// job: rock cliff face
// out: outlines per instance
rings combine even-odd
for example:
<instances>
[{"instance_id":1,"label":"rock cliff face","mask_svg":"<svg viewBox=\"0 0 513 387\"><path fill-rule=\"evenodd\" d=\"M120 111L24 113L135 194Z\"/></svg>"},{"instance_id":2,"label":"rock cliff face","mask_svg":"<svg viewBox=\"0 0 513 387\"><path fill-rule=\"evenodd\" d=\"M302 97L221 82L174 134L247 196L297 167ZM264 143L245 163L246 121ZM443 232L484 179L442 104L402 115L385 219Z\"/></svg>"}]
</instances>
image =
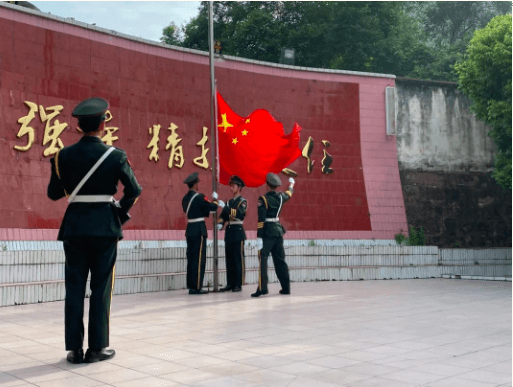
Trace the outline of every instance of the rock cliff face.
<instances>
[{"instance_id":1,"label":"rock cliff face","mask_svg":"<svg viewBox=\"0 0 513 387\"><path fill-rule=\"evenodd\" d=\"M400 173L406 211L409 227L424 227L426 238L426 245L434 245L442 247L510 247L512 242L511 234L512 230L511 223L511 192L507 192L497 185L489 174L480 172L429 172L405 169L400 166Z\"/></svg>"},{"instance_id":2,"label":"rock cliff face","mask_svg":"<svg viewBox=\"0 0 513 387\"><path fill-rule=\"evenodd\" d=\"M512 241L511 192L507 192L497 185L491 176L495 146L486 133L491 129L477 120L470 110L470 102L467 97L457 90L457 84L421 81L400 78L396 80L397 141L399 168L409 228L424 226L427 245L436 245L442 247L510 247Z\"/></svg>"}]
</instances>

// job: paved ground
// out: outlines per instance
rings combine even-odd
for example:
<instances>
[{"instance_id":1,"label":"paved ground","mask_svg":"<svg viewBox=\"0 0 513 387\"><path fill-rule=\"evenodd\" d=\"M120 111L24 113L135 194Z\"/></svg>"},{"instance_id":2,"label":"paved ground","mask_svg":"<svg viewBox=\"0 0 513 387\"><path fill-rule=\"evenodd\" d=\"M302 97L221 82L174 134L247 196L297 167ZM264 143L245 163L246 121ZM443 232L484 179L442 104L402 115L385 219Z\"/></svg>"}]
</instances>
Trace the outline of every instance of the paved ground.
<instances>
[{"instance_id":1,"label":"paved ground","mask_svg":"<svg viewBox=\"0 0 513 387\"><path fill-rule=\"evenodd\" d=\"M269 295L256 299L249 297L255 286L245 286L243 293L211 294L204 296L189 296L183 291L114 296L112 311L111 346L118 352L114 360L93 364L72 365L66 362L63 339L63 302L0 308L0 386L78 387L83 386L161 387L168 386L315 387L344 386L361 387L380 386L479 387L512 386L512 346L511 283L444 279L415 280L293 283L291 296L278 295L279 285L271 285Z\"/></svg>"}]
</instances>

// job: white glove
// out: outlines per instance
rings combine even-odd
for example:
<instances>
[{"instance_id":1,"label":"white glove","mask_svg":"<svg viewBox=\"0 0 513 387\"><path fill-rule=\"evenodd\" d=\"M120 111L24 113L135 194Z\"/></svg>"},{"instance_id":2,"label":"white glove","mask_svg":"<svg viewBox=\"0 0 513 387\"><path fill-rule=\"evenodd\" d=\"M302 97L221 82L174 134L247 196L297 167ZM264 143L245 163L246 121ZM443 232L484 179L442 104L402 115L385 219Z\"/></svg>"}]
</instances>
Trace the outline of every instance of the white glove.
<instances>
[{"instance_id":1,"label":"white glove","mask_svg":"<svg viewBox=\"0 0 513 387\"><path fill-rule=\"evenodd\" d=\"M256 247L257 245L257 250L261 250L263 247L263 239L261 238L257 238L257 242Z\"/></svg>"},{"instance_id":2,"label":"white glove","mask_svg":"<svg viewBox=\"0 0 513 387\"><path fill-rule=\"evenodd\" d=\"M221 200L218 200L218 208L219 206L222 210L225 206L225 203Z\"/></svg>"},{"instance_id":3,"label":"white glove","mask_svg":"<svg viewBox=\"0 0 513 387\"><path fill-rule=\"evenodd\" d=\"M114 200L114 204L117 208L121 208L120 202L116 200Z\"/></svg>"},{"instance_id":4,"label":"white glove","mask_svg":"<svg viewBox=\"0 0 513 387\"><path fill-rule=\"evenodd\" d=\"M293 177L289 177L289 182L291 187L293 187L295 183L295 181Z\"/></svg>"},{"instance_id":5,"label":"white glove","mask_svg":"<svg viewBox=\"0 0 513 387\"><path fill-rule=\"evenodd\" d=\"M220 230L222 230L223 226L223 224L222 223L218 223L217 225L217 229Z\"/></svg>"},{"instance_id":6,"label":"white glove","mask_svg":"<svg viewBox=\"0 0 513 387\"><path fill-rule=\"evenodd\" d=\"M214 191L212 194L212 198L215 200L218 199L218 195L217 192Z\"/></svg>"}]
</instances>

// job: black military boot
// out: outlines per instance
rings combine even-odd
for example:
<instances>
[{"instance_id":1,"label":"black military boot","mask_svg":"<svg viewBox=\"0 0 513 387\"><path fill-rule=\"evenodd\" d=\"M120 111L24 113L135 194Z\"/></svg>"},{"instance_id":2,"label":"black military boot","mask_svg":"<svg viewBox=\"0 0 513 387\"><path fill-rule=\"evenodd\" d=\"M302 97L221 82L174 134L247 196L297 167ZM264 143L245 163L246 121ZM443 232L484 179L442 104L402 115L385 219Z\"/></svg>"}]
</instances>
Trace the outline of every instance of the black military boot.
<instances>
[{"instance_id":1,"label":"black military boot","mask_svg":"<svg viewBox=\"0 0 513 387\"><path fill-rule=\"evenodd\" d=\"M258 289L257 290L255 293L251 294L251 297L259 297L259 296L268 294L268 291L262 291Z\"/></svg>"},{"instance_id":2,"label":"black military boot","mask_svg":"<svg viewBox=\"0 0 513 387\"><path fill-rule=\"evenodd\" d=\"M88 349L86 352L84 360L87 363L91 363L112 359L115 355L115 351L111 349L108 349L104 348L100 350L94 350Z\"/></svg>"},{"instance_id":3,"label":"black military boot","mask_svg":"<svg viewBox=\"0 0 513 387\"><path fill-rule=\"evenodd\" d=\"M189 294L191 295L195 294L193 295L199 295L206 294L210 293L206 290L200 289L199 290L193 289L189 289Z\"/></svg>"},{"instance_id":4,"label":"black military boot","mask_svg":"<svg viewBox=\"0 0 513 387\"><path fill-rule=\"evenodd\" d=\"M232 290L234 288L230 285L226 285L226 287L222 288L219 289L219 292L223 292Z\"/></svg>"},{"instance_id":5,"label":"black military boot","mask_svg":"<svg viewBox=\"0 0 513 387\"><path fill-rule=\"evenodd\" d=\"M74 350L70 351L67 355L67 361L72 363L75 364L79 364L83 363L84 358L84 354L83 349L78 349L80 350Z\"/></svg>"}]
</instances>

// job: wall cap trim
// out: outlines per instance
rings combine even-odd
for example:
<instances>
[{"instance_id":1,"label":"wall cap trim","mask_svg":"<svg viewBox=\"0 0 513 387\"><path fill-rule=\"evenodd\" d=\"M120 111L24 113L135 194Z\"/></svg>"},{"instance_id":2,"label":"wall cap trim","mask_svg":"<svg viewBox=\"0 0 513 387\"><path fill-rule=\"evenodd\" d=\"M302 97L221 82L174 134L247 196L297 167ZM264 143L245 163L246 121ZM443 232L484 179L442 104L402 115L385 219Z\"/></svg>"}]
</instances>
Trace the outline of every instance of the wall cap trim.
<instances>
[{"instance_id":1,"label":"wall cap trim","mask_svg":"<svg viewBox=\"0 0 513 387\"><path fill-rule=\"evenodd\" d=\"M174 46L126 34L112 30L96 26L70 18L66 18L14 5L4 2L0 2L0 8L6 8L13 11L24 13L54 21L75 26L108 35L136 42L171 50L195 54L209 57L209 52L204 51ZM391 74L371 73L355 71L326 69L286 65L243 58L233 56L223 55L221 59L237 62L242 62L269 67L298 71L316 72L325 73L347 75L352 75L368 77L389 78L394 79L397 77ZM220 57L218 54L216 58Z\"/></svg>"}]
</instances>

